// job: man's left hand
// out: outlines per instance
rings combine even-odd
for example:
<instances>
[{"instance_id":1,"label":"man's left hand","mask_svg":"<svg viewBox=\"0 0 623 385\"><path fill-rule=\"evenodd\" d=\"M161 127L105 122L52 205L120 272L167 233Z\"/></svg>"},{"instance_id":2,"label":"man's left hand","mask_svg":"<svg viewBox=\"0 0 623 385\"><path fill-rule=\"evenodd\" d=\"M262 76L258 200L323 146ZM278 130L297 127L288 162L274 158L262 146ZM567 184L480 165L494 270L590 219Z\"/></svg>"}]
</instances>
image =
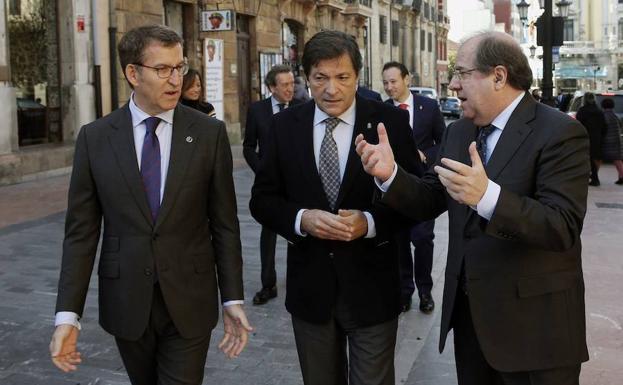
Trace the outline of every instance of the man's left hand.
<instances>
[{"instance_id":1,"label":"man's left hand","mask_svg":"<svg viewBox=\"0 0 623 385\"><path fill-rule=\"evenodd\" d=\"M469 152L472 164L471 167L460 162L446 158L442 158L441 163L446 167L436 166L433 168L438 175L441 182L445 187L449 195L457 202L474 207L480 202L487 188L488 182L488 178L481 160L476 148L476 143L472 142L469 147Z\"/></svg>"},{"instance_id":2,"label":"man's left hand","mask_svg":"<svg viewBox=\"0 0 623 385\"><path fill-rule=\"evenodd\" d=\"M366 235L368 231L368 223L366 217L361 210L346 210L340 209L338 213L341 222L349 226L350 228L350 238L345 241L351 241L359 238Z\"/></svg>"},{"instance_id":3,"label":"man's left hand","mask_svg":"<svg viewBox=\"0 0 623 385\"><path fill-rule=\"evenodd\" d=\"M249 323L245 313L241 305L237 304L223 307L223 316L224 336L218 346L228 358L233 358L238 356L244 349L248 341L248 333L252 332L254 329Z\"/></svg>"}]
</instances>

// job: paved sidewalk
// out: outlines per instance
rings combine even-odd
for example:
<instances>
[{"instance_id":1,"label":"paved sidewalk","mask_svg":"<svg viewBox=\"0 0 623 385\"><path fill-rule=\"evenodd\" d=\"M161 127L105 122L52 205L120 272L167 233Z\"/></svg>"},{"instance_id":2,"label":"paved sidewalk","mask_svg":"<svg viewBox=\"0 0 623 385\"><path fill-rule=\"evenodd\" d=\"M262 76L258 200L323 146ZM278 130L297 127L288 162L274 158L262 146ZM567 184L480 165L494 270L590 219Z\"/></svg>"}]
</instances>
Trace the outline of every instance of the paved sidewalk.
<instances>
[{"instance_id":1,"label":"paved sidewalk","mask_svg":"<svg viewBox=\"0 0 623 385\"><path fill-rule=\"evenodd\" d=\"M111 337L101 330L97 322L96 278L92 280L79 344L85 361L77 373L64 374L54 368L48 357L47 348L52 330L55 296L59 269L68 176L61 176L0 188L0 384L12 385L59 384L88 384L129 385L128 380ZM587 289L587 324L591 361L583 366L582 385L619 384L623 378L623 309L620 305L620 294L623 290L623 265L620 252L623 248L623 238L619 229L623 222L623 188L610 182L616 180L614 169L607 165L601 171L603 186L590 189L588 214L583 235L585 277ZM285 290L285 241L278 239L277 263L279 297L263 306L246 305L250 320L256 328L247 349L237 360L226 360L215 347L223 334L221 324L215 329L206 367L205 384L302 384L289 316L283 305ZM413 310L400 317L396 362L396 384L456 385L451 338L443 355L437 352L441 296L447 239L447 216L437 220L434 274L436 285L433 293L438 303L435 312L429 316ZM259 241L260 227L249 215L248 206L253 174L243 163L239 146L233 148L236 169L234 173L241 227L244 263L245 293L248 303L260 285Z\"/></svg>"}]
</instances>

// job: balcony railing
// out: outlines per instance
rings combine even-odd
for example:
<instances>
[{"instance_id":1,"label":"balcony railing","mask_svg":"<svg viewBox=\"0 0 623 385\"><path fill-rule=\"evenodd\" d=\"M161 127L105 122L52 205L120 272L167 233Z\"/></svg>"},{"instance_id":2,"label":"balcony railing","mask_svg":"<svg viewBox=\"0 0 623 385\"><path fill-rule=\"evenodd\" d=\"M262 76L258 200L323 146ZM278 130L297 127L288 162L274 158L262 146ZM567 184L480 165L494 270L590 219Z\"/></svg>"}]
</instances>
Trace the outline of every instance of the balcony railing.
<instances>
[{"instance_id":1,"label":"balcony railing","mask_svg":"<svg viewBox=\"0 0 623 385\"><path fill-rule=\"evenodd\" d=\"M344 3L351 4L359 4L368 7L372 7L372 0L344 0Z\"/></svg>"}]
</instances>

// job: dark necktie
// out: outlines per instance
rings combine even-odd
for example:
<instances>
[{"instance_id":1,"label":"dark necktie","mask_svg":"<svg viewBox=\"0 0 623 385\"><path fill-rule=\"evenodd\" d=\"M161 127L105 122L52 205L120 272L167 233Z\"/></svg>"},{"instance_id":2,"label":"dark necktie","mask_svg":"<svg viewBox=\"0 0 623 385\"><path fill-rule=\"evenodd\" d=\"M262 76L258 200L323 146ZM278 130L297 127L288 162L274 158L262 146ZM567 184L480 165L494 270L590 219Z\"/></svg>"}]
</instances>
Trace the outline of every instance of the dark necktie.
<instances>
[{"instance_id":1,"label":"dark necktie","mask_svg":"<svg viewBox=\"0 0 623 385\"><path fill-rule=\"evenodd\" d=\"M277 104L279 112L283 111L284 110L286 105L284 104L286 103L279 103Z\"/></svg>"},{"instance_id":2,"label":"dark necktie","mask_svg":"<svg viewBox=\"0 0 623 385\"><path fill-rule=\"evenodd\" d=\"M480 128L477 136L476 143L477 150L481 158L483 164L486 165L487 161L486 157L487 151L487 147L486 138L497 128L493 125L489 125Z\"/></svg>"},{"instance_id":3,"label":"dark necktie","mask_svg":"<svg viewBox=\"0 0 623 385\"><path fill-rule=\"evenodd\" d=\"M330 117L324 120L325 124L325 134L321 144L319 155L319 173L324 190L332 210L335 208L341 182L340 177L339 162L337 145L333 137L332 133L335 128L340 122L339 118Z\"/></svg>"},{"instance_id":4,"label":"dark necktie","mask_svg":"<svg viewBox=\"0 0 623 385\"><path fill-rule=\"evenodd\" d=\"M141 175L145 191L153 220L155 223L160 206L161 174L161 159L159 141L156 135L156 130L161 118L154 117L150 117L144 120L146 128L146 132L143 143L141 159Z\"/></svg>"}]
</instances>

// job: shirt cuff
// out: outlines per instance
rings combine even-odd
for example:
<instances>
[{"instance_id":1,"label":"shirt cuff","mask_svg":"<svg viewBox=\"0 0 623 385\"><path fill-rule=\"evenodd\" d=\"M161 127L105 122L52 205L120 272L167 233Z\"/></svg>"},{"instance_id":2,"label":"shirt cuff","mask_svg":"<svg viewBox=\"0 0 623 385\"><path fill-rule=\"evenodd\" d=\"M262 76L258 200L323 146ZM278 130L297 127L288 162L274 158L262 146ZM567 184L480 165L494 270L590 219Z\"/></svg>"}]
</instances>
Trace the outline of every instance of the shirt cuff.
<instances>
[{"instance_id":1,"label":"shirt cuff","mask_svg":"<svg viewBox=\"0 0 623 385\"><path fill-rule=\"evenodd\" d=\"M375 223L372 214L368 212L364 211L363 214L365 215L367 222L367 233L365 237L366 238L373 238L376 236L376 232Z\"/></svg>"},{"instance_id":2,"label":"shirt cuff","mask_svg":"<svg viewBox=\"0 0 623 385\"><path fill-rule=\"evenodd\" d=\"M374 179L375 183L380 190L384 193L387 192L397 173L397 165L398 164L394 163L394 167L391 177L383 183L381 183L379 179L375 177Z\"/></svg>"},{"instance_id":3,"label":"shirt cuff","mask_svg":"<svg viewBox=\"0 0 623 385\"><path fill-rule=\"evenodd\" d=\"M494 182L490 180L488 180L487 188L483 196L476 206L476 208L478 215L488 220L490 220L493 214L497 204L501 190L500 186Z\"/></svg>"},{"instance_id":4,"label":"shirt cuff","mask_svg":"<svg viewBox=\"0 0 623 385\"><path fill-rule=\"evenodd\" d=\"M244 301L242 300L231 300L223 303L223 307L226 307L234 305L243 305L244 303Z\"/></svg>"},{"instance_id":5,"label":"shirt cuff","mask_svg":"<svg viewBox=\"0 0 623 385\"><path fill-rule=\"evenodd\" d=\"M75 326L79 330L81 330L81 325L79 321L79 317L77 313L66 311L56 312L55 321L55 326L65 324L69 324Z\"/></svg>"},{"instance_id":6,"label":"shirt cuff","mask_svg":"<svg viewBox=\"0 0 623 385\"><path fill-rule=\"evenodd\" d=\"M296 234L303 237L307 236L307 233L302 232L300 226L301 226L302 214L307 210L305 209L300 209L297 214L296 218L295 219L295 227L294 229Z\"/></svg>"}]
</instances>

